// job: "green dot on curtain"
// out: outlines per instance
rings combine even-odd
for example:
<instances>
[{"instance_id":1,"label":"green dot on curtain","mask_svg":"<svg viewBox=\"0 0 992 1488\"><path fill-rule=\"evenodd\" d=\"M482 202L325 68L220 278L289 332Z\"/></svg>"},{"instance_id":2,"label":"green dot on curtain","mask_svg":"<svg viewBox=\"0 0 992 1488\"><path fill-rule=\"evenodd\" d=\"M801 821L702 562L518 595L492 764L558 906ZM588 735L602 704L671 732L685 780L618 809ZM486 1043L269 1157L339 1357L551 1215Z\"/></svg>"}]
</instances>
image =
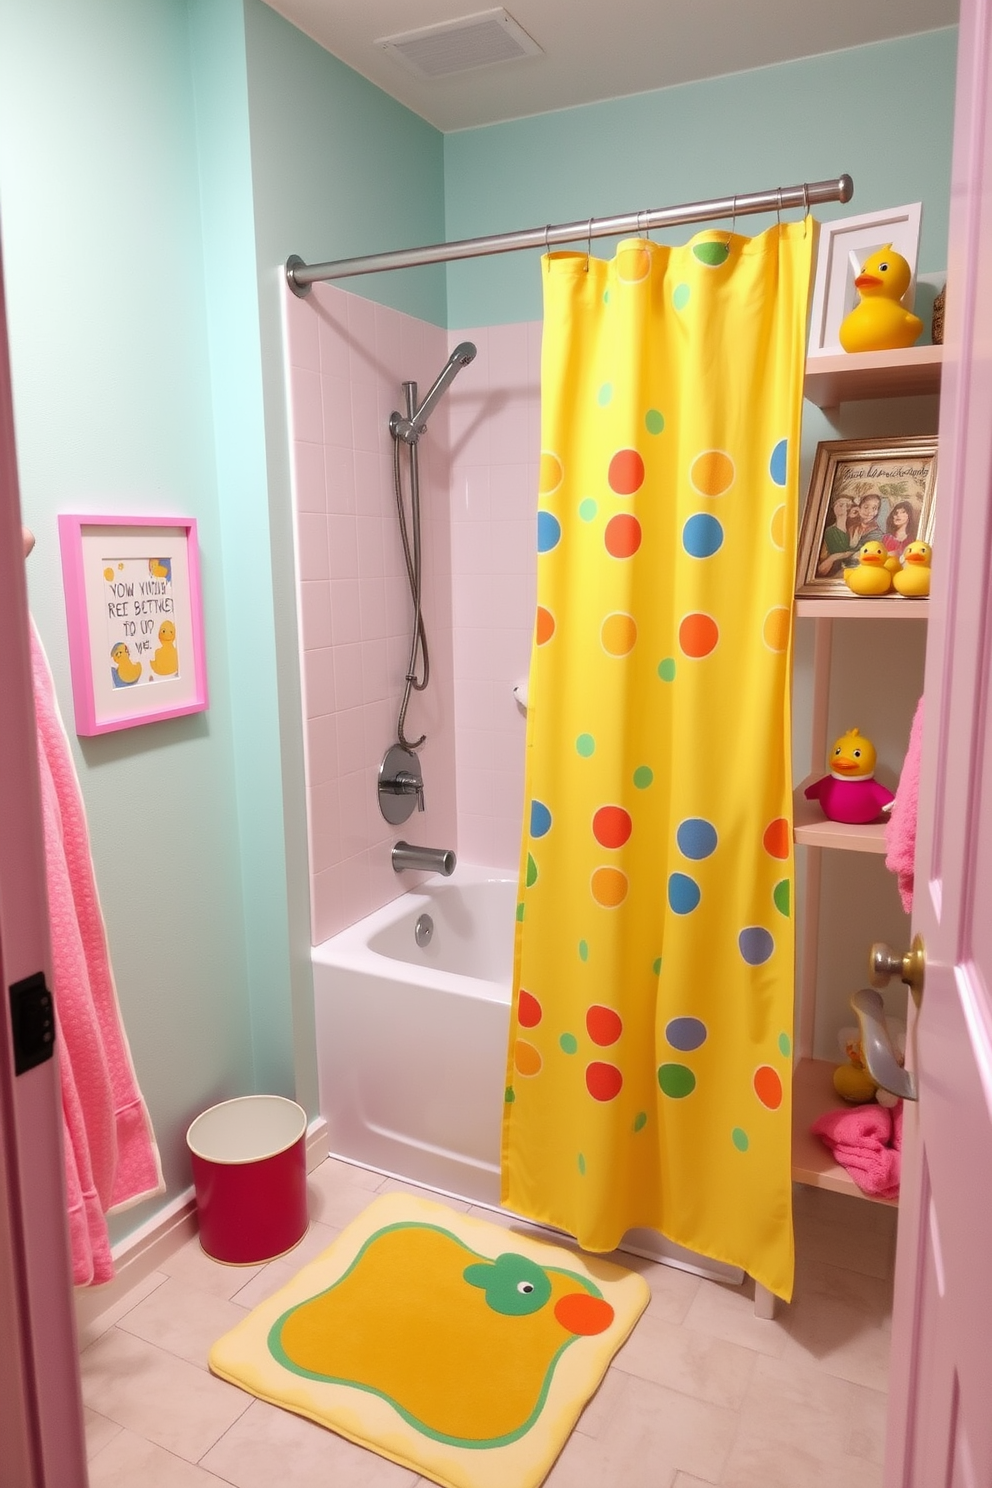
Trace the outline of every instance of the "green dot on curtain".
<instances>
[{"instance_id":1,"label":"green dot on curtain","mask_svg":"<svg viewBox=\"0 0 992 1488\"><path fill-rule=\"evenodd\" d=\"M713 241L708 241L695 245L692 250L694 257L700 262L708 266L716 267L726 262L731 250L726 242Z\"/></svg>"},{"instance_id":2,"label":"green dot on curtain","mask_svg":"<svg viewBox=\"0 0 992 1488\"><path fill-rule=\"evenodd\" d=\"M659 1067L657 1074L659 1086L664 1094L673 1099L681 1099L690 1095L696 1087L696 1076L687 1066L675 1063L668 1063Z\"/></svg>"},{"instance_id":3,"label":"green dot on curtain","mask_svg":"<svg viewBox=\"0 0 992 1488\"><path fill-rule=\"evenodd\" d=\"M742 1129L738 1127L733 1130L731 1135L734 1146L741 1152L746 1152L749 1147L749 1139L747 1133Z\"/></svg>"},{"instance_id":4,"label":"green dot on curtain","mask_svg":"<svg viewBox=\"0 0 992 1488\"><path fill-rule=\"evenodd\" d=\"M649 434L656 435L664 431L665 423L664 417L660 411L655 409L650 409L645 416L645 424Z\"/></svg>"},{"instance_id":5,"label":"green dot on curtain","mask_svg":"<svg viewBox=\"0 0 992 1488\"><path fill-rule=\"evenodd\" d=\"M597 401L601 407L608 405L612 398L613 394L613 387L611 383L607 382L601 385L597 393Z\"/></svg>"},{"instance_id":6,"label":"green dot on curtain","mask_svg":"<svg viewBox=\"0 0 992 1488\"><path fill-rule=\"evenodd\" d=\"M588 758L592 756L596 747L594 738L591 734L585 733L579 735L576 740L576 749L579 755L584 758Z\"/></svg>"},{"instance_id":7,"label":"green dot on curtain","mask_svg":"<svg viewBox=\"0 0 992 1488\"><path fill-rule=\"evenodd\" d=\"M607 288L603 295L603 303L608 305L610 301L610 292Z\"/></svg>"},{"instance_id":8,"label":"green dot on curtain","mask_svg":"<svg viewBox=\"0 0 992 1488\"><path fill-rule=\"evenodd\" d=\"M532 855L528 854L526 873L526 885L529 889L537 881L538 875L538 870L537 865Z\"/></svg>"},{"instance_id":9,"label":"green dot on curtain","mask_svg":"<svg viewBox=\"0 0 992 1488\"><path fill-rule=\"evenodd\" d=\"M525 907L524 903L518 903L516 910L516 920L521 923L524 919Z\"/></svg>"},{"instance_id":10,"label":"green dot on curtain","mask_svg":"<svg viewBox=\"0 0 992 1488\"><path fill-rule=\"evenodd\" d=\"M660 975L662 964L662 959L659 955L652 964L652 971L655 976Z\"/></svg>"},{"instance_id":11,"label":"green dot on curtain","mask_svg":"<svg viewBox=\"0 0 992 1488\"><path fill-rule=\"evenodd\" d=\"M579 1152L577 1159L578 1170L581 1176L585 1176L586 1172L586 1161L583 1154Z\"/></svg>"},{"instance_id":12,"label":"green dot on curtain","mask_svg":"<svg viewBox=\"0 0 992 1488\"><path fill-rule=\"evenodd\" d=\"M674 680L676 675L676 663L674 658L665 658L659 664L657 669L659 677L666 682L670 682Z\"/></svg>"},{"instance_id":13,"label":"green dot on curtain","mask_svg":"<svg viewBox=\"0 0 992 1488\"><path fill-rule=\"evenodd\" d=\"M782 879L775 887L773 891L773 901L776 907L784 916L788 917L790 913L790 883L789 879Z\"/></svg>"},{"instance_id":14,"label":"green dot on curtain","mask_svg":"<svg viewBox=\"0 0 992 1488\"><path fill-rule=\"evenodd\" d=\"M512 1104L515 1099L515 1094L512 1087L507 1087L504 1096L504 1100L506 1104Z\"/></svg>"},{"instance_id":15,"label":"green dot on curtain","mask_svg":"<svg viewBox=\"0 0 992 1488\"><path fill-rule=\"evenodd\" d=\"M647 1113L642 1111L638 1113L634 1120L633 1127L634 1132L638 1132L642 1130L647 1123L648 1118Z\"/></svg>"},{"instance_id":16,"label":"green dot on curtain","mask_svg":"<svg viewBox=\"0 0 992 1488\"><path fill-rule=\"evenodd\" d=\"M787 1033L783 1032L779 1035L778 1046L780 1051L784 1057L790 1057L792 1050L792 1042L790 1037Z\"/></svg>"},{"instance_id":17,"label":"green dot on curtain","mask_svg":"<svg viewBox=\"0 0 992 1488\"><path fill-rule=\"evenodd\" d=\"M587 497L582 500L578 508L578 513L581 520L585 522L589 522L593 520L597 514L598 510L598 504L592 497Z\"/></svg>"},{"instance_id":18,"label":"green dot on curtain","mask_svg":"<svg viewBox=\"0 0 992 1488\"><path fill-rule=\"evenodd\" d=\"M634 787L640 790L646 789L653 783L654 775L652 770L647 766L640 766L634 771L633 778Z\"/></svg>"},{"instance_id":19,"label":"green dot on curtain","mask_svg":"<svg viewBox=\"0 0 992 1488\"><path fill-rule=\"evenodd\" d=\"M563 1033L559 1039L559 1043L560 1047L564 1053L571 1055L576 1053L578 1049L578 1040L572 1033Z\"/></svg>"},{"instance_id":20,"label":"green dot on curtain","mask_svg":"<svg viewBox=\"0 0 992 1488\"><path fill-rule=\"evenodd\" d=\"M675 289L673 295L673 304L675 309L680 311L685 308L690 298L691 290L689 284L681 283Z\"/></svg>"},{"instance_id":21,"label":"green dot on curtain","mask_svg":"<svg viewBox=\"0 0 992 1488\"><path fill-rule=\"evenodd\" d=\"M589 950L588 943L584 940L580 940L578 947L579 958L584 962L588 961L589 955Z\"/></svg>"}]
</instances>

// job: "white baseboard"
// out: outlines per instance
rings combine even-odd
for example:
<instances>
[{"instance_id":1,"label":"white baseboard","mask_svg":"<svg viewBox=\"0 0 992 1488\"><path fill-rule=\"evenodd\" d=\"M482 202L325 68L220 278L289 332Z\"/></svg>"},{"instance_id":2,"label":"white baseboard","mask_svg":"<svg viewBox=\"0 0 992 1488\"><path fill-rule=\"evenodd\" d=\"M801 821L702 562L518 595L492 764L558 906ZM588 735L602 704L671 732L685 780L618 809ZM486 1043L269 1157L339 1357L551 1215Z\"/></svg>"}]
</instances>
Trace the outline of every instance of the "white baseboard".
<instances>
[{"instance_id":1,"label":"white baseboard","mask_svg":"<svg viewBox=\"0 0 992 1488\"><path fill-rule=\"evenodd\" d=\"M77 1325L81 1341L96 1319L116 1306L127 1293L137 1286L166 1259L197 1233L195 1189L191 1186L161 1208L152 1217L112 1248L116 1276L109 1282L99 1287L79 1287L74 1290ZM309 1174L328 1156L329 1134L326 1120L319 1116L308 1124L306 1140L306 1165Z\"/></svg>"}]
</instances>

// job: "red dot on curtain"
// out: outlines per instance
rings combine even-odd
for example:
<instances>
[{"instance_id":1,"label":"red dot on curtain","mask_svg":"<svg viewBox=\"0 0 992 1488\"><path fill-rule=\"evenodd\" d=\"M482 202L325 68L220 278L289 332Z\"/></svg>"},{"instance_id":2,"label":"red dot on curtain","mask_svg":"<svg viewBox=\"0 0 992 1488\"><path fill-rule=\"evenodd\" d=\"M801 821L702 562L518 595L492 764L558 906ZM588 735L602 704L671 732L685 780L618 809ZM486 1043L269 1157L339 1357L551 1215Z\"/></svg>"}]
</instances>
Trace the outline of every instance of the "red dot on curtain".
<instances>
[{"instance_id":1,"label":"red dot on curtain","mask_svg":"<svg viewBox=\"0 0 992 1488\"><path fill-rule=\"evenodd\" d=\"M518 1020L521 1026L529 1028L537 1026L540 1022L542 1017L542 1010L541 1005L537 998L528 991L521 989L519 994L518 1007Z\"/></svg>"},{"instance_id":2,"label":"red dot on curtain","mask_svg":"<svg viewBox=\"0 0 992 1488\"><path fill-rule=\"evenodd\" d=\"M600 807L595 813L593 819L593 834L600 845L607 848L620 848L628 841L632 830L632 821L630 815L624 808L614 805Z\"/></svg>"},{"instance_id":3,"label":"red dot on curtain","mask_svg":"<svg viewBox=\"0 0 992 1488\"><path fill-rule=\"evenodd\" d=\"M611 489L616 495L627 496L637 491L644 482L645 469L642 457L636 450L627 448L616 452L610 462L608 472L608 482Z\"/></svg>"},{"instance_id":4,"label":"red dot on curtain","mask_svg":"<svg viewBox=\"0 0 992 1488\"><path fill-rule=\"evenodd\" d=\"M604 1102L614 1099L619 1093L623 1084L622 1072L614 1065L599 1061L588 1064L585 1074L588 1093L596 1100Z\"/></svg>"},{"instance_id":5,"label":"red dot on curtain","mask_svg":"<svg viewBox=\"0 0 992 1488\"><path fill-rule=\"evenodd\" d=\"M719 639L719 629L712 617L702 613L695 613L684 617L679 629L679 643L684 655L694 659L700 659L709 655L715 648Z\"/></svg>"},{"instance_id":6,"label":"red dot on curtain","mask_svg":"<svg viewBox=\"0 0 992 1488\"><path fill-rule=\"evenodd\" d=\"M632 557L639 549L642 539L642 531L640 523L634 516L627 514L620 514L610 519L604 533L604 540L607 551L613 558L624 559Z\"/></svg>"},{"instance_id":7,"label":"red dot on curtain","mask_svg":"<svg viewBox=\"0 0 992 1488\"><path fill-rule=\"evenodd\" d=\"M768 824L763 835L763 847L768 854L776 859L785 860L789 857L790 843L790 831L788 821L784 818L777 818Z\"/></svg>"},{"instance_id":8,"label":"red dot on curtain","mask_svg":"<svg viewBox=\"0 0 992 1488\"><path fill-rule=\"evenodd\" d=\"M619 1014L612 1008L597 1004L589 1007L586 1014L586 1026L590 1039L600 1047L607 1047L617 1042L622 1033L623 1025Z\"/></svg>"}]
</instances>

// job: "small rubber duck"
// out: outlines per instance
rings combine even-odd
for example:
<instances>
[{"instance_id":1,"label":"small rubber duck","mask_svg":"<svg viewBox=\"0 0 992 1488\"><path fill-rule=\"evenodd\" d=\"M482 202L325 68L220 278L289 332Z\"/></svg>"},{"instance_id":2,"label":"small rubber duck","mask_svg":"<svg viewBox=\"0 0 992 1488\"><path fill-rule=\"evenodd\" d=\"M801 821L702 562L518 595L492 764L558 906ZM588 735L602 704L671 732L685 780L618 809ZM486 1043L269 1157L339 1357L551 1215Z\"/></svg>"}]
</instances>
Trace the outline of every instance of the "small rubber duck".
<instances>
[{"instance_id":1,"label":"small rubber duck","mask_svg":"<svg viewBox=\"0 0 992 1488\"><path fill-rule=\"evenodd\" d=\"M140 661L135 662L131 658L127 644L122 641L116 644L111 650L112 668L112 678L114 686L132 686L139 680L143 666Z\"/></svg>"},{"instance_id":2,"label":"small rubber duck","mask_svg":"<svg viewBox=\"0 0 992 1488\"><path fill-rule=\"evenodd\" d=\"M849 588L856 594L864 596L880 596L888 593L894 581L893 576L888 566L889 554L882 543L876 540L871 540L862 545L858 553L858 563L856 567L844 570L844 579Z\"/></svg>"},{"instance_id":3,"label":"small rubber duck","mask_svg":"<svg viewBox=\"0 0 992 1488\"><path fill-rule=\"evenodd\" d=\"M839 340L844 350L852 353L908 347L915 343L923 328L923 322L899 302L910 285L912 275L908 262L888 244L866 259L853 283L860 294L860 302L844 317L839 328Z\"/></svg>"},{"instance_id":4,"label":"small rubber duck","mask_svg":"<svg viewBox=\"0 0 992 1488\"><path fill-rule=\"evenodd\" d=\"M865 824L877 821L886 807L894 800L894 793L875 780L876 750L870 741L854 727L834 741L829 758L829 774L806 787L804 794L807 799L817 799L827 819L852 824Z\"/></svg>"},{"instance_id":5,"label":"small rubber duck","mask_svg":"<svg viewBox=\"0 0 992 1488\"><path fill-rule=\"evenodd\" d=\"M173 622L165 621L160 626L158 632L159 645L150 662L151 669L159 676L173 676L179 671L179 660L175 640L176 629Z\"/></svg>"},{"instance_id":6,"label":"small rubber duck","mask_svg":"<svg viewBox=\"0 0 992 1488\"><path fill-rule=\"evenodd\" d=\"M931 570L932 550L929 544L921 540L916 540L908 544L903 554L903 567L892 577L892 583L897 592L905 597L925 597L929 595Z\"/></svg>"}]
</instances>

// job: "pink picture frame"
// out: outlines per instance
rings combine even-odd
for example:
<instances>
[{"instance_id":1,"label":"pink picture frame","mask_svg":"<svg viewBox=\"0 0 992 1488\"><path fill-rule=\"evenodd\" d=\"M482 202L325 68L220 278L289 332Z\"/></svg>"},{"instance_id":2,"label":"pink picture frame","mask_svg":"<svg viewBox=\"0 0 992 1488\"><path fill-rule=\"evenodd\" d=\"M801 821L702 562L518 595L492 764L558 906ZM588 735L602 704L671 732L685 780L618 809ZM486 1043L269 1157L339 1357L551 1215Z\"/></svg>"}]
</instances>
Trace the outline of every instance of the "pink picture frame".
<instances>
[{"instance_id":1,"label":"pink picture frame","mask_svg":"<svg viewBox=\"0 0 992 1488\"><path fill-rule=\"evenodd\" d=\"M138 516L62 514L58 518L76 733L91 736L204 711L208 706L197 526L194 518Z\"/></svg>"}]
</instances>

